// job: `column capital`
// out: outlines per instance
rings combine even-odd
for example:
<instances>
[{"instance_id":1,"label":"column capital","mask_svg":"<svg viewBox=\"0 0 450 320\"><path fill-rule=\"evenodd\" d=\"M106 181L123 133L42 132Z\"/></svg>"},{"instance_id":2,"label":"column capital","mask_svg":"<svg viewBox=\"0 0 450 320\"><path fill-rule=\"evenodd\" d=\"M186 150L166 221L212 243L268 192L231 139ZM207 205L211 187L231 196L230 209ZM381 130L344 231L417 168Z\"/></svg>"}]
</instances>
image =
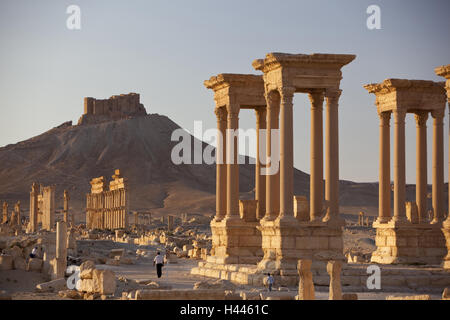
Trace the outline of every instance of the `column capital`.
<instances>
[{"instance_id":1,"label":"column capital","mask_svg":"<svg viewBox=\"0 0 450 320\"><path fill-rule=\"evenodd\" d=\"M227 105L226 108L228 116L228 119L238 119L239 114L240 110L240 105L236 103L231 103Z\"/></svg>"},{"instance_id":2,"label":"column capital","mask_svg":"<svg viewBox=\"0 0 450 320\"><path fill-rule=\"evenodd\" d=\"M442 121L445 113L445 110L443 109L439 110L435 110L431 112L432 117L436 120L438 120Z\"/></svg>"},{"instance_id":3,"label":"column capital","mask_svg":"<svg viewBox=\"0 0 450 320\"><path fill-rule=\"evenodd\" d=\"M282 86L282 87L278 89L278 91L282 100L291 99L292 99L295 92L295 88L293 87L286 87Z\"/></svg>"},{"instance_id":4,"label":"column capital","mask_svg":"<svg viewBox=\"0 0 450 320\"><path fill-rule=\"evenodd\" d=\"M312 108L322 108L323 104L324 96L324 90L316 89L318 90L312 90L308 92L308 96L312 105Z\"/></svg>"},{"instance_id":5,"label":"column capital","mask_svg":"<svg viewBox=\"0 0 450 320\"><path fill-rule=\"evenodd\" d=\"M214 110L215 115L216 113L217 120L218 122L222 121L226 121L227 117L227 111L225 107L216 107Z\"/></svg>"},{"instance_id":6,"label":"column capital","mask_svg":"<svg viewBox=\"0 0 450 320\"><path fill-rule=\"evenodd\" d=\"M258 124L262 122L266 123L266 117L267 109L264 107L258 107L254 109L255 111L256 119L256 123Z\"/></svg>"},{"instance_id":7,"label":"column capital","mask_svg":"<svg viewBox=\"0 0 450 320\"><path fill-rule=\"evenodd\" d=\"M402 109L396 109L392 111L393 115L394 115L394 119L396 123L400 122L404 123L405 122L406 112L407 114L406 110Z\"/></svg>"},{"instance_id":8,"label":"column capital","mask_svg":"<svg viewBox=\"0 0 450 320\"><path fill-rule=\"evenodd\" d=\"M390 111L387 111L383 112L379 112L378 115L380 119L380 123L383 125L388 125L389 127L389 122L391 118L391 113Z\"/></svg>"},{"instance_id":9,"label":"column capital","mask_svg":"<svg viewBox=\"0 0 450 320\"><path fill-rule=\"evenodd\" d=\"M326 89L324 94L326 99L329 101L337 100L339 99L342 92L342 90L338 88L336 89L329 88L327 89Z\"/></svg>"},{"instance_id":10,"label":"column capital","mask_svg":"<svg viewBox=\"0 0 450 320\"><path fill-rule=\"evenodd\" d=\"M428 117L428 112L426 111L417 111L414 116L416 123L417 128L426 126L426 124Z\"/></svg>"}]
</instances>

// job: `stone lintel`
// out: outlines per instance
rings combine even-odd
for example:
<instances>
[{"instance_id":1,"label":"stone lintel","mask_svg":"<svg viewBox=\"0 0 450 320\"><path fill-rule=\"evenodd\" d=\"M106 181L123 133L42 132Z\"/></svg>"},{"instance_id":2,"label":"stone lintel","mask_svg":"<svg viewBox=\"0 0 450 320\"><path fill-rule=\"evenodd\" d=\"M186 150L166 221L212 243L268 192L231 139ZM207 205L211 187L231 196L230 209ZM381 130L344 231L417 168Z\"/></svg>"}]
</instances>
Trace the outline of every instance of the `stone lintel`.
<instances>
[{"instance_id":1,"label":"stone lintel","mask_svg":"<svg viewBox=\"0 0 450 320\"><path fill-rule=\"evenodd\" d=\"M204 81L205 87L213 90L215 94L214 98L216 103L216 107L222 107L231 104L238 104L241 108L252 109L260 107L265 107L266 103L264 95L264 83L262 75L240 74L234 74L224 73L216 76L212 76L209 80Z\"/></svg>"},{"instance_id":2,"label":"stone lintel","mask_svg":"<svg viewBox=\"0 0 450 320\"><path fill-rule=\"evenodd\" d=\"M315 65L328 65L333 66L339 69L343 66L349 63L355 59L357 55L347 54L326 54L322 53L304 54L273 53L268 53L264 59L257 59L253 61L252 66L256 69L264 72L281 67L301 67Z\"/></svg>"},{"instance_id":3,"label":"stone lintel","mask_svg":"<svg viewBox=\"0 0 450 320\"><path fill-rule=\"evenodd\" d=\"M376 95L376 106L379 113L388 111L403 110L406 112L413 113L420 111L426 111L431 112L437 110L445 110L446 94L443 82L437 82L426 80L414 80L389 78L380 83L374 83L363 86L368 92Z\"/></svg>"}]
</instances>

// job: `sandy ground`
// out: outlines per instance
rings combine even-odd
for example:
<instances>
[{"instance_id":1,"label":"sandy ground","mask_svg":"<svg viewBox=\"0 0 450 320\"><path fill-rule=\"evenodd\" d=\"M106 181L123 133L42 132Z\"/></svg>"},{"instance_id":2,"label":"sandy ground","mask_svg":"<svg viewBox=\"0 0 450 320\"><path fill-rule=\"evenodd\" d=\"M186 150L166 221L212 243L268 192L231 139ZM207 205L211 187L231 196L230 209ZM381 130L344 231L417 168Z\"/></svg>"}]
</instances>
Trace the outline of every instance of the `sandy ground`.
<instances>
[{"instance_id":1,"label":"sandy ground","mask_svg":"<svg viewBox=\"0 0 450 320\"><path fill-rule=\"evenodd\" d=\"M198 260L178 259L176 263L169 263L164 266L162 277L158 279L151 258L140 257L135 264L115 266L105 265L96 265L100 269L108 269L114 271L116 276L138 281L145 280L151 280L157 282L162 286L169 286L173 289L192 289L196 282L206 280L213 281L217 280L200 276L191 275L190 270L198 264ZM357 225L359 211L363 211L373 221L377 214L376 208L367 207L363 208L349 207L342 207L341 212L347 223L344 229L344 252L358 252L368 257L375 248L375 229L370 227ZM39 293L34 289L38 284L49 280L40 273L28 272L18 270L0 271L0 289L12 293L13 299L26 299L37 300L62 299L55 293ZM108 241L88 241L79 246L89 247L92 253L108 251L114 248L122 248L129 252L135 252L138 248L147 250L153 254L157 251L164 252L164 246L138 246L133 244L115 243ZM359 300L383 300L389 295L403 296L419 294L419 293L403 292L357 292ZM316 300L328 300L328 287L316 287ZM264 290L262 286L258 288L247 286L238 286L236 291ZM440 294L430 294L432 299L441 299ZM208 225L200 225L195 228L207 230ZM295 292L298 288L292 287L290 291ZM116 292L117 299L121 292Z\"/></svg>"}]
</instances>

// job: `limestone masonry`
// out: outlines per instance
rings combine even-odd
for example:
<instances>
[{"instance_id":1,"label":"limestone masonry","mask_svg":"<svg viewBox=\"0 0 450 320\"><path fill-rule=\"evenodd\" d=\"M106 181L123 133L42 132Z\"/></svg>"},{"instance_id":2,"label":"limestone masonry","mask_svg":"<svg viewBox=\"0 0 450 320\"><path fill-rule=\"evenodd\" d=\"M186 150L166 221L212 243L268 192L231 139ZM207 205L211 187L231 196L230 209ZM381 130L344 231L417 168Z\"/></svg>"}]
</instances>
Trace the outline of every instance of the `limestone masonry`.
<instances>
[{"instance_id":1,"label":"limestone masonry","mask_svg":"<svg viewBox=\"0 0 450 320\"><path fill-rule=\"evenodd\" d=\"M84 113L78 122L78 125L97 123L113 120L127 119L133 117L147 115L146 109L140 102L140 95L136 93L131 93L125 94L111 96L109 99L97 99L90 97L84 97Z\"/></svg>"}]
</instances>

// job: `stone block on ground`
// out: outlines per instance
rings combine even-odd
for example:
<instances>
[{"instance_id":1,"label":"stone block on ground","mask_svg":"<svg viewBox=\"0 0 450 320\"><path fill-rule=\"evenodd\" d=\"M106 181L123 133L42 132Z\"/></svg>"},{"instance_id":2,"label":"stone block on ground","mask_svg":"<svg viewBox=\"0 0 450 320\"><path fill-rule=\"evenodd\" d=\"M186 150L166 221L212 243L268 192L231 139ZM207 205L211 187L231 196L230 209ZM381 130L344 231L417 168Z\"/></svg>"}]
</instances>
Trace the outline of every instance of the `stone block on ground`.
<instances>
[{"instance_id":1,"label":"stone block on ground","mask_svg":"<svg viewBox=\"0 0 450 320\"><path fill-rule=\"evenodd\" d=\"M60 291L66 289L66 280L63 278L59 278L61 279L57 279L47 282L36 285L36 287L39 291L44 292L49 292Z\"/></svg>"},{"instance_id":2,"label":"stone block on ground","mask_svg":"<svg viewBox=\"0 0 450 320\"><path fill-rule=\"evenodd\" d=\"M114 294L114 293L116 289L116 280L114 272L109 270L95 270L93 273L93 283L95 292L97 292L104 295L109 295Z\"/></svg>"}]
</instances>

